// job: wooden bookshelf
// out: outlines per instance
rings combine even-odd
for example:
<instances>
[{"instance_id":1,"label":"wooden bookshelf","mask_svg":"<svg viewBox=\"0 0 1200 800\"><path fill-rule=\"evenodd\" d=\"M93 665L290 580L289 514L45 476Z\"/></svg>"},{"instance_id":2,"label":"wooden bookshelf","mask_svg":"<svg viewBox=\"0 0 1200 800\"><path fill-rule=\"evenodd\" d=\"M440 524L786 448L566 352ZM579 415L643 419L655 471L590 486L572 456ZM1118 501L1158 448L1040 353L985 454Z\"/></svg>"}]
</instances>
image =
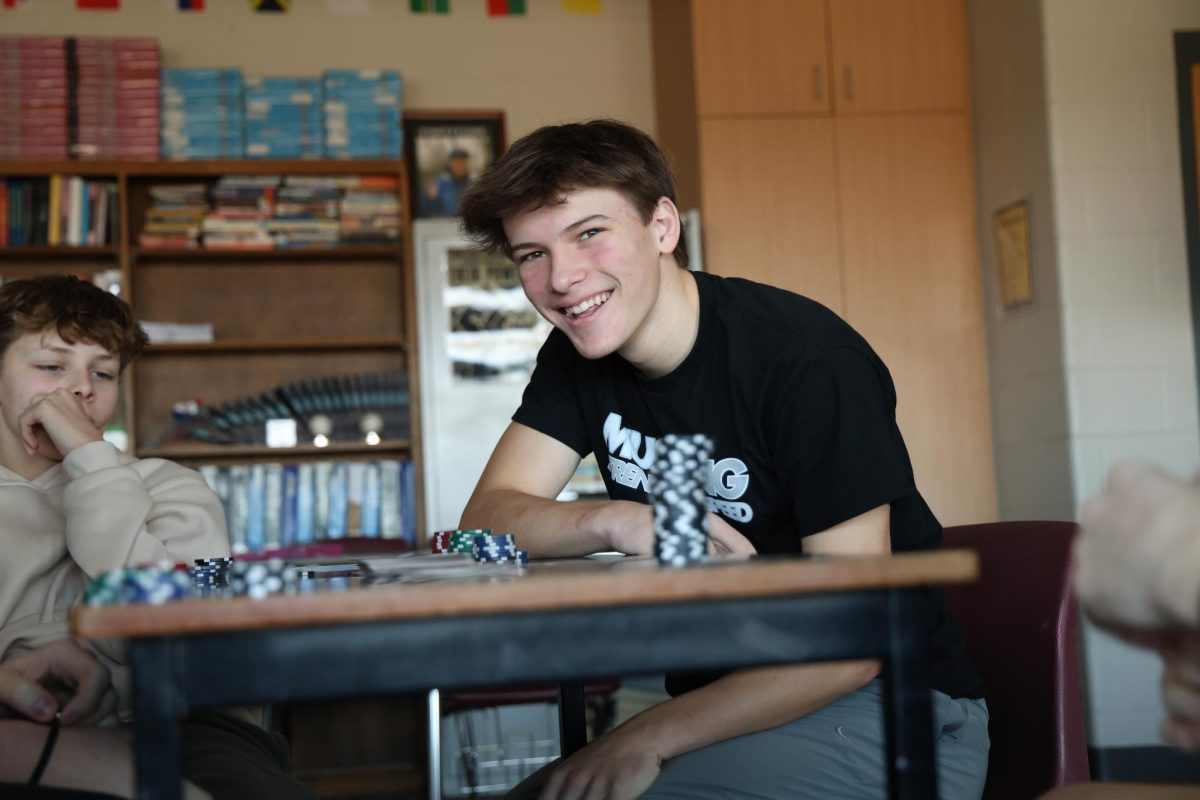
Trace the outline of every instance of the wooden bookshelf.
<instances>
[{"instance_id":1,"label":"wooden bookshelf","mask_svg":"<svg viewBox=\"0 0 1200 800\"><path fill-rule=\"evenodd\" d=\"M412 460L418 537L424 532L415 284L407 209L409 184L403 162L388 160L333 161L206 161L152 162L0 161L0 178L27 178L57 175L114 180L118 185L119 240L104 246L0 247L0 277L17 278L62 272L85 275L119 268L126 296L140 319L161 322L213 322L215 342L156 344L122 376L122 412L134 452L140 457L167 458L189 466L324 460L360 461L407 458ZM401 206L401 240L395 244L264 250L150 250L136 246L153 185L192 182L214 183L225 175L283 175L396 175ZM283 383L312 377L384 370L406 370L410 396L408 430L373 445L338 440L325 447L270 448L259 444L213 445L197 442L175 443L171 407L177 401L199 398L213 404L250 395ZM290 741L296 775L329 796L378 795L393 797L421 797L425 779L421 762L422 707L405 698L275 707ZM353 730L347 730L346 717L354 719Z\"/></svg>"},{"instance_id":2,"label":"wooden bookshelf","mask_svg":"<svg viewBox=\"0 0 1200 800\"><path fill-rule=\"evenodd\" d=\"M357 459L410 457L415 467L418 531L422 531L418 358L416 346L415 291L408 216L408 182L404 162L395 160L216 161L140 162L96 161L0 161L0 178L72 176L117 182L119 240L100 246L38 246L0 247L0 277L20 278L60 271L83 275L120 269L124 295L142 321L214 324L215 342L152 344L143 359L127 370L123 411L133 450L138 456L171 458L195 465L326 458ZM227 175L333 176L384 175L396 177L401 208L401 237L397 243L269 249L146 249L136 245L154 186L193 182L211 185ZM268 448L264 445L213 445L173 442L175 429L170 410L176 402L198 399L214 404L245 397L287 382L332 375L394 370L407 372L410 395L408 429L373 446L358 442L333 442L327 447Z\"/></svg>"}]
</instances>

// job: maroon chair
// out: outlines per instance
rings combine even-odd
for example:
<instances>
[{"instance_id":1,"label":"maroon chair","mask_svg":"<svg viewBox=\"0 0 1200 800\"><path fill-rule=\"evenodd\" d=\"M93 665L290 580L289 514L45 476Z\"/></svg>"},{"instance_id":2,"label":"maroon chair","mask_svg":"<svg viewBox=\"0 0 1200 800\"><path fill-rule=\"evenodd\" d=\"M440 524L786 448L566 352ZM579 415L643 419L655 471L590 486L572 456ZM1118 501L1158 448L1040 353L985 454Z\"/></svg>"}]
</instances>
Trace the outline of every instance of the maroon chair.
<instances>
[{"instance_id":1,"label":"maroon chair","mask_svg":"<svg viewBox=\"0 0 1200 800\"><path fill-rule=\"evenodd\" d=\"M1089 780L1077 643L1077 611L1069 580L1071 544L1079 528L1073 522L1017 521L948 527L944 531L944 548L976 550L980 563L980 579L977 583L948 586L945 590L949 608L963 630L967 653L985 681L990 717L991 755L983 800L1031 799L1054 787Z\"/></svg>"}]
</instances>

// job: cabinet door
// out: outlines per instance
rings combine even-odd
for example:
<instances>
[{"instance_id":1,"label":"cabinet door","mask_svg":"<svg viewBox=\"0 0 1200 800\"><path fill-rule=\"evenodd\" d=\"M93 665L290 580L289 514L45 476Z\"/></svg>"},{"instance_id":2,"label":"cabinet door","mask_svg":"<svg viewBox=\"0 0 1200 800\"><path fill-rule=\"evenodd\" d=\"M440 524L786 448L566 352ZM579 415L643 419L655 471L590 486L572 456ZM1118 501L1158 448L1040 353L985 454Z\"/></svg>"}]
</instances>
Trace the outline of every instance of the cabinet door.
<instances>
[{"instance_id":1,"label":"cabinet door","mask_svg":"<svg viewBox=\"0 0 1200 800\"><path fill-rule=\"evenodd\" d=\"M705 258L706 269L717 274L749 278L808 296L838 311L842 306L836 217L833 121L827 117L802 119L775 119L701 120L700 140Z\"/></svg>"},{"instance_id":2,"label":"cabinet door","mask_svg":"<svg viewBox=\"0 0 1200 800\"><path fill-rule=\"evenodd\" d=\"M944 525L994 520L996 504L985 338L974 220L974 196L969 119L966 114L840 118L837 123L846 319L869 341L889 367L898 391L898 419L915 468L918 486Z\"/></svg>"},{"instance_id":3,"label":"cabinet door","mask_svg":"<svg viewBox=\"0 0 1200 800\"><path fill-rule=\"evenodd\" d=\"M749 2L730 2L726 0L693 0L692 15L697 102L699 115L826 112L830 109L825 0L753 0Z\"/></svg>"},{"instance_id":4,"label":"cabinet door","mask_svg":"<svg viewBox=\"0 0 1200 800\"><path fill-rule=\"evenodd\" d=\"M835 107L841 112L940 110L966 110L969 105L969 68L965 0L830 0L834 82L836 86Z\"/></svg>"}]
</instances>

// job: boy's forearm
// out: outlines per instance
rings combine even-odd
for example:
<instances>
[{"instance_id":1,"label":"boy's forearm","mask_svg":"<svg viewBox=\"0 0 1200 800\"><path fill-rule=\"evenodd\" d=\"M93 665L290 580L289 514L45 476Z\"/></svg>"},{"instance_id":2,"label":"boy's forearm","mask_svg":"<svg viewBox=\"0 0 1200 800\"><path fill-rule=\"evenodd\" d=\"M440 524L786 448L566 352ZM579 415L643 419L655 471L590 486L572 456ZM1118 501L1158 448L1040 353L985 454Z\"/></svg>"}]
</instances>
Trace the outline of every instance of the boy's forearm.
<instances>
[{"instance_id":1,"label":"boy's forearm","mask_svg":"<svg viewBox=\"0 0 1200 800\"><path fill-rule=\"evenodd\" d=\"M463 513L459 528L490 528L496 533L515 534L518 547L529 551L531 557L567 557L618 549L621 529L639 526L640 515L645 515L647 525L650 518L645 506L623 501L583 501L561 502L506 489L498 489L474 494Z\"/></svg>"},{"instance_id":2,"label":"boy's forearm","mask_svg":"<svg viewBox=\"0 0 1200 800\"><path fill-rule=\"evenodd\" d=\"M627 722L631 735L643 737L647 745L666 760L717 742L785 724L814 711L864 686L878 674L878 661L852 661L743 670L732 673L708 685L651 708Z\"/></svg>"}]
</instances>

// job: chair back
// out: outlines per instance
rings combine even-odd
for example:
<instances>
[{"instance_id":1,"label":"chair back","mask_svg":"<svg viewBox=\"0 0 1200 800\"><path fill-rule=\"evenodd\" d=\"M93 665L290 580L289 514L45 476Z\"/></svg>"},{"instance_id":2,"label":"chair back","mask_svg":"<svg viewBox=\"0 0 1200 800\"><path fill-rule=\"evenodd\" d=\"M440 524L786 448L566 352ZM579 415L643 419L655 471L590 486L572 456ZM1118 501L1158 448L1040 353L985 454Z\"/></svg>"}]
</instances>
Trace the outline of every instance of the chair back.
<instances>
[{"instance_id":1,"label":"chair back","mask_svg":"<svg viewBox=\"0 0 1200 800\"><path fill-rule=\"evenodd\" d=\"M976 550L981 565L979 582L945 587L949 608L962 629L968 655L985 681L990 715L991 752L984 800L1036 797L1055 786L1089 780L1077 641L1077 611L1069 580L1071 544L1079 528L1074 522L1014 521L949 527L944 530L944 548Z\"/></svg>"}]
</instances>

